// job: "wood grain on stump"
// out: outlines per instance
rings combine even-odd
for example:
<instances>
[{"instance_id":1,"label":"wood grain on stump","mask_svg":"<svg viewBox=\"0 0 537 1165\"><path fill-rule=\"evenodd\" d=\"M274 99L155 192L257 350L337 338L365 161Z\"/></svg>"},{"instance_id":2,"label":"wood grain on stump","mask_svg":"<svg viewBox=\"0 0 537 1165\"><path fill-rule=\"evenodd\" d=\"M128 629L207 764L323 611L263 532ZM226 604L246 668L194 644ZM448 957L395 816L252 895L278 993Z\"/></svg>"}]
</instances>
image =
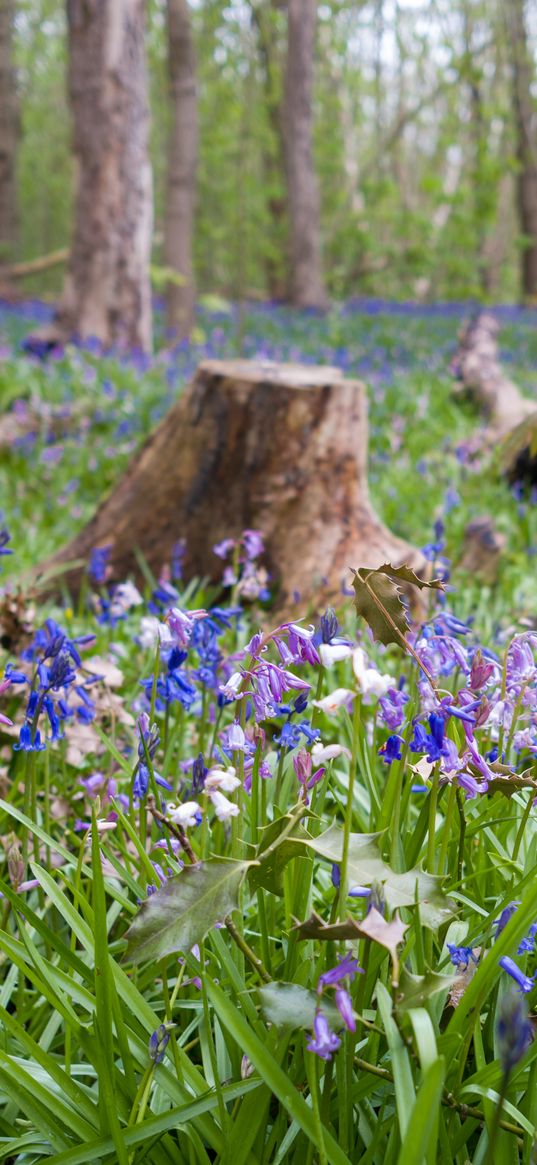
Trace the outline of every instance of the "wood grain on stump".
<instances>
[{"instance_id":1,"label":"wood grain on stump","mask_svg":"<svg viewBox=\"0 0 537 1165\"><path fill-rule=\"evenodd\" d=\"M297 601L317 605L339 598L343 583L350 583L350 567L408 562L418 569L424 564L419 552L389 531L379 520L370 505L367 482L367 401L363 383L344 379L337 368L252 361L208 361L201 364L188 388L135 456L123 476L82 532L40 569L44 571L78 559L87 560L93 548L111 544L111 578L122 581L129 573L139 574L136 552L140 552L156 576L170 559L172 547L180 537L186 540L185 576L219 578L222 566L211 547L223 538L239 536L244 529L259 529L265 536L268 563L280 608ZM79 589L84 567L68 569L63 577L71 591Z\"/></svg>"}]
</instances>

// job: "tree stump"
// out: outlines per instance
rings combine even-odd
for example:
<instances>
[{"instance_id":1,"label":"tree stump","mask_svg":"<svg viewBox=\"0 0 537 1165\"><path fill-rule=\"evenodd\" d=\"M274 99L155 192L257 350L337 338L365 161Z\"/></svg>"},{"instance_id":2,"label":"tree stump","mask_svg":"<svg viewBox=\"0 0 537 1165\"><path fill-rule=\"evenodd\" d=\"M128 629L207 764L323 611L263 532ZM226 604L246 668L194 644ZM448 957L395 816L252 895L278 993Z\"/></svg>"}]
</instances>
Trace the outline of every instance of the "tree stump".
<instances>
[{"instance_id":1,"label":"tree stump","mask_svg":"<svg viewBox=\"0 0 537 1165\"><path fill-rule=\"evenodd\" d=\"M279 609L337 601L353 567L408 563L418 570L425 564L419 552L389 531L374 514L368 495L366 390L361 382L344 379L336 368L237 360L202 362L188 388L135 456L127 470L86 527L70 543L40 568L42 574L78 559L86 561L94 548L110 545L109 569L112 580L123 580L129 573L140 574L136 554L139 550L156 577L171 557L172 547L179 538L186 540L185 575L219 579L223 566L212 550L215 543L250 528L262 531ZM73 592L78 590L85 567L67 568L62 578Z\"/></svg>"}]
</instances>

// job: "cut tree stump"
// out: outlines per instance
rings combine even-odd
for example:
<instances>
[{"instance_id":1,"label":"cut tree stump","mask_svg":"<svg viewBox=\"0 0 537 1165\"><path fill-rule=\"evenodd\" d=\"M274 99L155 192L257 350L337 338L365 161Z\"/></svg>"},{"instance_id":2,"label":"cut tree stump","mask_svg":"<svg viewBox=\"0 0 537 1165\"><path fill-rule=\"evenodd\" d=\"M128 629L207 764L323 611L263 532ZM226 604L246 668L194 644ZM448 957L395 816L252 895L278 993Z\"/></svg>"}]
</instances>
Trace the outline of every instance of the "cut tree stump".
<instances>
[{"instance_id":1,"label":"cut tree stump","mask_svg":"<svg viewBox=\"0 0 537 1165\"><path fill-rule=\"evenodd\" d=\"M86 563L93 548L110 545L109 571L112 582L140 575L138 559L141 554L156 577L170 560L173 546L179 538L186 540L185 575L220 579L223 565L211 548L225 537L237 538L244 529L259 529L265 537L266 559L278 608L289 609L295 604L315 606L338 600L351 577L349 568L408 562L416 571L426 566L422 554L382 525L370 505L367 481L367 404L364 384L346 379L336 368L237 360L202 362L188 388L135 456L127 470L86 527L72 541L39 569L42 576L78 559ZM48 593L64 584L76 594L86 567L77 565L44 586Z\"/></svg>"}]
</instances>

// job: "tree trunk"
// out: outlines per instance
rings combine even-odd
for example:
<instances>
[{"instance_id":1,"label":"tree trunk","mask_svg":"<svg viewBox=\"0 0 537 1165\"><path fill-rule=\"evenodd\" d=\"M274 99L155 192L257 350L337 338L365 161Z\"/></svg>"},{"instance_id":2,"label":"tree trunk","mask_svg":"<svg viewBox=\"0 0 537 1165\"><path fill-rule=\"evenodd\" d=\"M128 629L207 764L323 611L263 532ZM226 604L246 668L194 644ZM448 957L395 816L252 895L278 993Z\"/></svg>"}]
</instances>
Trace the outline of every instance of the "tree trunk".
<instances>
[{"instance_id":1,"label":"tree trunk","mask_svg":"<svg viewBox=\"0 0 537 1165\"><path fill-rule=\"evenodd\" d=\"M533 68L529 50L525 15L525 0L507 0L505 11L510 46L517 159L519 164L517 179L517 198L520 229L526 240L522 251L521 266L521 282L524 297L533 298L537 295L537 118L532 90Z\"/></svg>"},{"instance_id":2,"label":"tree trunk","mask_svg":"<svg viewBox=\"0 0 537 1165\"><path fill-rule=\"evenodd\" d=\"M289 297L288 272L284 256L286 231L288 216L285 182L285 150L281 85L283 49L282 39L278 31L279 8L285 7L281 0L269 0L261 5L253 4L251 10L252 20L257 30L259 61L262 75L266 114L270 133L268 139L262 141L262 164L271 228L265 263L268 294L271 299L280 300Z\"/></svg>"},{"instance_id":3,"label":"tree trunk","mask_svg":"<svg viewBox=\"0 0 537 1165\"><path fill-rule=\"evenodd\" d=\"M376 518L368 497L366 391L360 382L343 379L339 369L241 361L207 361L200 366L192 383L133 460L125 474L83 531L41 568L40 575L81 558L86 562L93 548L111 545L110 578L122 581L131 570L139 575L136 554L139 550L156 577L171 558L172 547L179 538L186 539L185 575L219 579L222 567L211 547L224 538L240 536L244 529L258 529L265 535L268 563L280 608L337 601L353 567L408 562L417 569L424 564L418 552L393 534ZM62 575L72 591L79 589L84 566Z\"/></svg>"},{"instance_id":4,"label":"tree trunk","mask_svg":"<svg viewBox=\"0 0 537 1165\"><path fill-rule=\"evenodd\" d=\"M117 345L150 350L152 336L151 315L150 260L152 224L152 182L148 151L149 120L145 47L145 0L67 0L69 51L69 92L73 118L76 183L74 234L63 299L58 312L57 327L62 336L96 337L104 346Z\"/></svg>"},{"instance_id":5,"label":"tree trunk","mask_svg":"<svg viewBox=\"0 0 537 1165\"><path fill-rule=\"evenodd\" d=\"M316 5L315 0L288 0L288 45L284 92L284 123L286 170L290 225L291 299L294 306L301 308L326 308L327 300L322 274L321 257L319 197L312 152L313 94Z\"/></svg>"},{"instance_id":6,"label":"tree trunk","mask_svg":"<svg viewBox=\"0 0 537 1165\"><path fill-rule=\"evenodd\" d=\"M14 9L12 0L0 0L0 264L14 256L18 224L16 180L16 159L19 129L16 81L12 57L12 34Z\"/></svg>"},{"instance_id":7,"label":"tree trunk","mask_svg":"<svg viewBox=\"0 0 537 1165\"><path fill-rule=\"evenodd\" d=\"M195 52L187 0L167 0L168 60L171 113L171 125L168 149L168 169L165 232L165 263L182 279L181 283L169 282L166 291L166 324L180 339L189 337L194 322L195 290L192 259L192 243L198 138Z\"/></svg>"}]
</instances>

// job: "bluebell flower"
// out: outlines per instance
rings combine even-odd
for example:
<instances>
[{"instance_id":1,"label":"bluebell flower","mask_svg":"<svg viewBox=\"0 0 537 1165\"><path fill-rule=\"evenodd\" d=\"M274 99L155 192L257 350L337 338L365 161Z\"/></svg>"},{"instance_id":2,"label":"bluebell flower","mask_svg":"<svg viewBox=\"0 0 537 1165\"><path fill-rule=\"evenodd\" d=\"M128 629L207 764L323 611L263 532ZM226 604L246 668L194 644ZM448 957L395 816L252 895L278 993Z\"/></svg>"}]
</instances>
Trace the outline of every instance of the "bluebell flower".
<instances>
[{"instance_id":1,"label":"bluebell flower","mask_svg":"<svg viewBox=\"0 0 537 1165\"><path fill-rule=\"evenodd\" d=\"M165 1051L170 1039L170 1033L167 1025L161 1024L152 1034L149 1041L149 1053L151 1058L155 1064L161 1063L164 1059Z\"/></svg>"},{"instance_id":2,"label":"bluebell flower","mask_svg":"<svg viewBox=\"0 0 537 1165\"><path fill-rule=\"evenodd\" d=\"M312 1036L310 1036L307 1046L308 1050L313 1052L326 1061L331 1060L333 1053L341 1046L341 1040L330 1028L326 1018L319 1010L314 1017L314 1031Z\"/></svg>"},{"instance_id":3,"label":"bluebell flower","mask_svg":"<svg viewBox=\"0 0 537 1165\"><path fill-rule=\"evenodd\" d=\"M497 940L499 936L505 928L507 924L516 911L520 903L517 901L512 901L501 912L499 919L495 920L493 924L496 930L495 939Z\"/></svg>"},{"instance_id":4,"label":"bluebell flower","mask_svg":"<svg viewBox=\"0 0 537 1165\"><path fill-rule=\"evenodd\" d=\"M518 948L517 953L519 955L526 953L535 953L535 938L537 934L537 923L535 923L530 926L528 934L522 939Z\"/></svg>"},{"instance_id":5,"label":"bluebell flower","mask_svg":"<svg viewBox=\"0 0 537 1165\"><path fill-rule=\"evenodd\" d=\"M348 1031L352 1032L356 1032L356 1021L354 1017L352 1002L349 992L345 988L338 986L335 992L335 1002L344 1024Z\"/></svg>"},{"instance_id":6,"label":"bluebell flower","mask_svg":"<svg viewBox=\"0 0 537 1165\"><path fill-rule=\"evenodd\" d=\"M531 1043L532 1037L532 1028L528 1016L527 1005L521 993L510 992L503 995L499 1000L496 1032L497 1036L499 1059L503 1075L507 1077L520 1060Z\"/></svg>"},{"instance_id":7,"label":"bluebell flower","mask_svg":"<svg viewBox=\"0 0 537 1165\"><path fill-rule=\"evenodd\" d=\"M52 742L63 739L65 734L61 730L61 723L53 701L50 697L45 697L43 700L43 706L47 714L51 730L51 734L49 740Z\"/></svg>"},{"instance_id":8,"label":"bluebell flower","mask_svg":"<svg viewBox=\"0 0 537 1165\"><path fill-rule=\"evenodd\" d=\"M9 679L11 683L18 684L23 684L29 682L28 677L22 672L15 669L11 663L7 663L4 673L5 679Z\"/></svg>"},{"instance_id":9,"label":"bluebell flower","mask_svg":"<svg viewBox=\"0 0 537 1165\"><path fill-rule=\"evenodd\" d=\"M450 953L451 963L460 970L466 969L471 961L477 964L478 960L471 946L457 946L453 944L447 944L447 948Z\"/></svg>"},{"instance_id":10,"label":"bluebell flower","mask_svg":"<svg viewBox=\"0 0 537 1165\"><path fill-rule=\"evenodd\" d=\"M409 748L412 753L422 753L426 752L429 744L429 738L427 733L423 726L418 720L413 720L413 735L409 743Z\"/></svg>"},{"instance_id":11,"label":"bluebell flower","mask_svg":"<svg viewBox=\"0 0 537 1165\"><path fill-rule=\"evenodd\" d=\"M357 973L361 971L357 959L348 952L348 953L341 957L337 965L325 972L319 977L317 990L322 989L328 986L334 986L341 983L344 979L348 978L352 981Z\"/></svg>"},{"instance_id":12,"label":"bluebell flower","mask_svg":"<svg viewBox=\"0 0 537 1165\"><path fill-rule=\"evenodd\" d=\"M509 956L505 956L499 959L499 964L510 976L517 984L521 992L525 994L531 992L534 986L535 976L531 978L525 975L515 962Z\"/></svg>"},{"instance_id":13,"label":"bluebell flower","mask_svg":"<svg viewBox=\"0 0 537 1165\"><path fill-rule=\"evenodd\" d=\"M11 536L6 526L0 527L0 556L8 556L12 554L13 550L8 548L7 543L11 540Z\"/></svg>"},{"instance_id":14,"label":"bluebell flower","mask_svg":"<svg viewBox=\"0 0 537 1165\"><path fill-rule=\"evenodd\" d=\"M385 764L390 765L395 760L400 760L402 757L402 748L404 741L400 735L392 734L387 739L382 746L378 749L378 753Z\"/></svg>"},{"instance_id":15,"label":"bluebell flower","mask_svg":"<svg viewBox=\"0 0 537 1165\"><path fill-rule=\"evenodd\" d=\"M36 729L33 739L32 736L31 725L27 722L20 728L19 743L13 746L15 751L21 750L27 752L44 750L46 746L41 740L40 730Z\"/></svg>"},{"instance_id":16,"label":"bluebell flower","mask_svg":"<svg viewBox=\"0 0 537 1165\"><path fill-rule=\"evenodd\" d=\"M380 717L391 731L394 731L400 727L404 719L404 706L408 703L409 697L402 689L389 688L385 696L382 696L379 701Z\"/></svg>"},{"instance_id":17,"label":"bluebell flower","mask_svg":"<svg viewBox=\"0 0 537 1165\"><path fill-rule=\"evenodd\" d=\"M337 616L332 608L328 608L324 614L320 617L320 641L328 645L338 635L339 627Z\"/></svg>"},{"instance_id":18,"label":"bluebell flower","mask_svg":"<svg viewBox=\"0 0 537 1165\"><path fill-rule=\"evenodd\" d=\"M192 794L195 796L203 789L206 775L209 771L204 762L203 754L200 752L194 761L192 768Z\"/></svg>"},{"instance_id":19,"label":"bluebell flower","mask_svg":"<svg viewBox=\"0 0 537 1165\"><path fill-rule=\"evenodd\" d=\"M105 546L93 548L91 552L87 570L90 580L97 585L105 584L106 578L107 567L112 548L111 543Z\"/></svg>"}]
</instances>

